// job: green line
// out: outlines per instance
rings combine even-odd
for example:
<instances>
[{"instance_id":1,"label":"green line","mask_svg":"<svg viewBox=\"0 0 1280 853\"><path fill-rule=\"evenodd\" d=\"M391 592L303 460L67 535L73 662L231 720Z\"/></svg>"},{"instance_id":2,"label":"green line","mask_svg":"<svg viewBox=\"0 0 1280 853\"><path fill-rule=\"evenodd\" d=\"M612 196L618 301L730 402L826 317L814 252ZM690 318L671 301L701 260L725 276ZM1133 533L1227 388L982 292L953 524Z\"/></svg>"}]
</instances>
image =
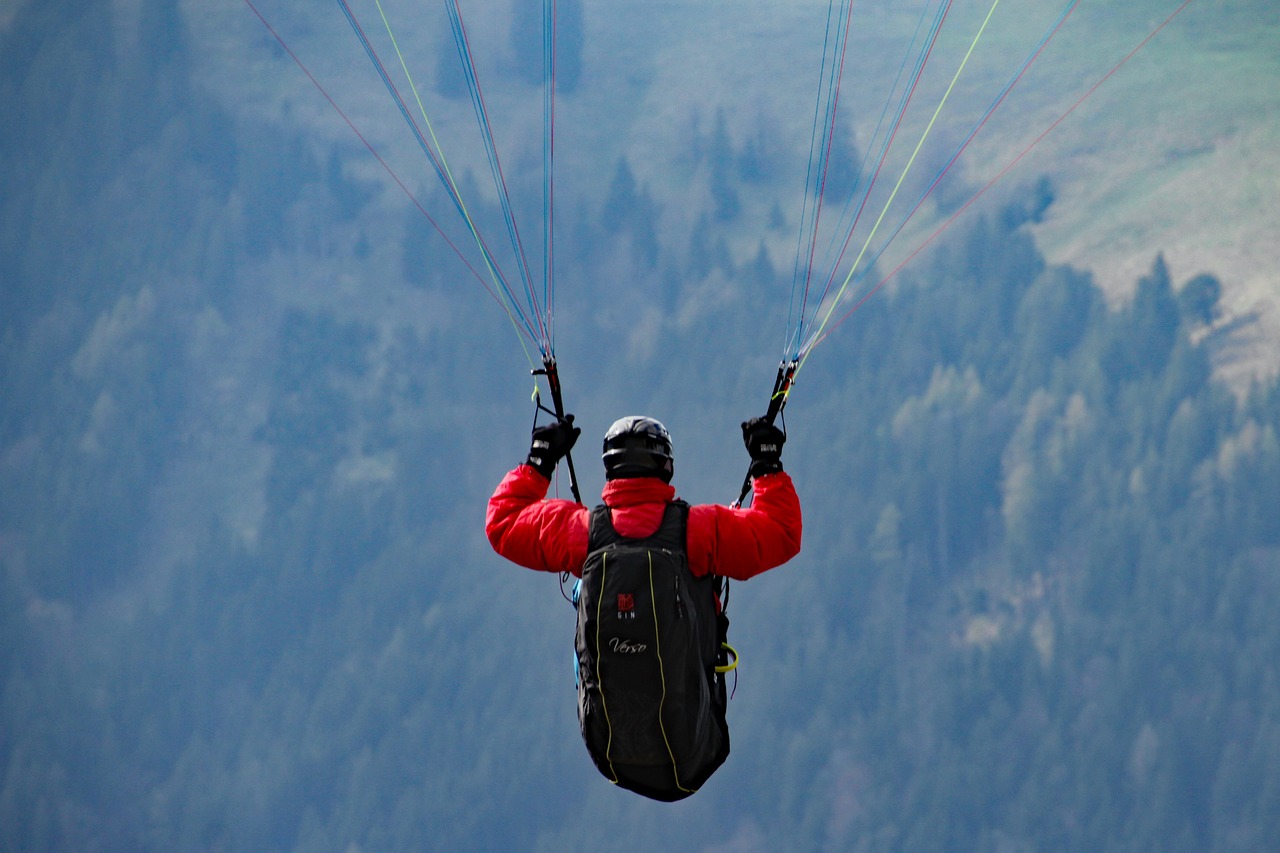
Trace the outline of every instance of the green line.
<instances>
[{"instance_id":1,"label":"green line","mask_svg":"<svg viewBox=\"0 0 1280 853\"><path fill-rule=\"evenodd\" d=\"M958 67L902 172L892 192L883 207L872 229L851 266L850 271L836 295L829 305L816 331L810 336L816 342L839 304L863 257L907 176L966 65L989 23L1000 1L994 0L982 24L975 35L962 61ZM800 373L812 350L811 346L804 354L795 373Z\"/></svg>"},{"instance_id":2,"label":"green line","mask_svg":"<svg viewBox=\"0 0 1280 853\"><path fill-rule=\"evenodd\" d=\"M441 145L436 135L415 82L400 48L392 27L380 1L374 0L401 67L435 148L442 169L447 179L449 188L457 200L467 227L479 249L487 271L501 300L505 302L504 308L516 332L531 369L534 368L534 360L529 352L514 313L514 301L507 293L507 289L500 280L482 244L476 227L452 175Z\"/></svg>"}]
</instances>

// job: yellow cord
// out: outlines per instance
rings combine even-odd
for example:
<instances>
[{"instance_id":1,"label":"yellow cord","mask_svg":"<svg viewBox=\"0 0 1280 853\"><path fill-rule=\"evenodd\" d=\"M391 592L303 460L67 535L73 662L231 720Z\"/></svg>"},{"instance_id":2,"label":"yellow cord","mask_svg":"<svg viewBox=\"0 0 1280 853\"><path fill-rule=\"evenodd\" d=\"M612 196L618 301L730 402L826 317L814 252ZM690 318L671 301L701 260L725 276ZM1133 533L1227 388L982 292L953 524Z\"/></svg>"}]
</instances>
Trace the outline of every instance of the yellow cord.
<instances>
[{"instance_id":1,"label":"yellow cord","mask_svg":"<svg viewBox=\"0 0 1280 853\"><path fill-rule=\"evenodd\" d=\"M664 712L666 695L665 666L662 657L660 641L661 631L656 606L653 610L654 633L656 644L655 651L657 658L662 692L657 713L659 729L671 763L675 785L681 791L687 793L694 793L696 789L685 788L681 783L678 763L671 746L665 727ZM648 552L649 570L650 601L654 603L657 599L654 587L652 550Z\"/></svg>"},{"instance_id":2,"label":"yellow cord","mask_svg":"<svg viewBox=\"0 0 1280 853\"><path fill-rule=\"evenodd\" d=\"M992 5L972 41L962 61L958 67L903 170L888 199L885 203L872 229L851 266L849 273L836 295L829 305L817 330L812 334L811 339L816 342L839 304L863 257L907 176L966 65L989 23L1000 1L994 0ZM804 354L796 371L797 375L813 349L811 346Z\"/></svg>"},{"instance_id":3,"label":"yellow cord","mask_svg":"<svg viewBox=\"0 0 1280 853\"><path fill-rule=\"evenodd\" d=\"M608 778L615 784L620 781L614 769L611 756L612 738L612 722L609 717L603 684L603 679L600 672L602 663L601 655L600 628L602 618L603 596L597 598L595 649L596 680L599 686L601 710L604 716L608 736L605 748L605 762L609 765L610 774ZM601 590L605 585L607 569L608 554L603 554L601 565Z\"/></svg>"},{"instance_id":4,"label":"yellow cord","mask_svg":"<svg viewBox=\"0 0 1280 853\"><path fill-rule=\"evenodd\" d=\"M380 0L374 0L401 67L430 136L449 187L457 201L464 220L472 237L480 251L487 271L506 312L521 341L521 345L532 370L534 362L524 342L524 336L515 319L514 304L507 294L507 289L500 280L496 270L490 262L489 253L485 251L478 232L449 168L443 149L435 133L419 92Z\"/></svg>"},{"instance_id":5,"label":"yellow cord","mask_svg":"<svg viewBox=\"0 0 1280 853\"><path fill-rule=\"evenodd\" d=\"M714 672L721 674L735 670L739 661L739 657L737 651L730 645L726 642L721 642L721 648L728 650L732 658L731 663L723 666L714 666Z\"/></svg>"}]
</instances>

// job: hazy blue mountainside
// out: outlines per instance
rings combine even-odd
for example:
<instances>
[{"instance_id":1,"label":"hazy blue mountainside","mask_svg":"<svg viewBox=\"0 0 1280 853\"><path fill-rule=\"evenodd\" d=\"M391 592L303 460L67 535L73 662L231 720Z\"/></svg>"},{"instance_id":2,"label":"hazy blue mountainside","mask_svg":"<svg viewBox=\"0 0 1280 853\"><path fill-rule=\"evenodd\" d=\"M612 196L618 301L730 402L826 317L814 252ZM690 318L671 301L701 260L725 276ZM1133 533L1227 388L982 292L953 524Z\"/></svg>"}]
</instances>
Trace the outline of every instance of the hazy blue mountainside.
<instances>
[{"instance_id":1,"label":"hazy blue mountainside","mask_svg":"<svg viewBox=\"0 0 1280 853\"><path fill-rule=\"evenodd\" d=\"M743 660L729 716L734 747L728 762L693 799L666 807L613 788L592 768L576 730L571 662L572 613L552 578L505 565L482 536L485 498L527 448L531 382L506 318L408 203L367 178L364 149L328 142L289 122L233 113L194 82L178 3L142 0L136 46L125 50L110 1L25 3L0 36L0 115L0 195L0 851L407 850L1265 850L1280 833L1280 404L1275 385L1236 398L1211 373L1222 284L1211 271L1169 269L1156 245L1131 302L1109 308L1088 271L1046 264L1027 230L1053 201L1052 185L1035 184L967 218L816 350L789 405L786 462L805 504L805 551L789 565L732 590L731 633ZM673 240L668 209L625 155L563 206L557 337L569 406L586 430L576 460L588 500L601 486L596 442L615 415L648 411L674 430L679 491L693 501L731 500L747 463L736 424L763 409L785 316L788 258L733 248L754 224L742 210L797 189L709 109L685 162L708 191L678 213L696 226Z\"/></svg>"}]
</instances>

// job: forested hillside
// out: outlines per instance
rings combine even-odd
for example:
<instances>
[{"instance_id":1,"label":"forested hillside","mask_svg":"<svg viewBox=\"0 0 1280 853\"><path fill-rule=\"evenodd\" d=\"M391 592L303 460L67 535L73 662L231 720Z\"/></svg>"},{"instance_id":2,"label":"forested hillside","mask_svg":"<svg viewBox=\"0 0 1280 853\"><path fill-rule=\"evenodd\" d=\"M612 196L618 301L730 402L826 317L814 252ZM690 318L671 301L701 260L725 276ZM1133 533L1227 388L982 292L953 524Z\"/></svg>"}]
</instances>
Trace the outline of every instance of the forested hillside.
<instances>
[{"instance_id":1,"label":"forested hillside","mask_svg":"<svg viewBox=\"0 0 1280 853\"><path fill-rule=\"evenodd\" d=\"M788 406L786 462L805 504L805 551L791 564L732 590L732 638L743 659L729 715L734 753L699 794L672 806L613 789L592 767L575 729L571 613L552 578L508 566L489 551L481 522L488 492L527 449L530 377L505 320L403 197L361 176L364 151L226 108L192 81L180 3L142 0L135 45L108 0L51 0L22 4L0 36L0 115L0 195L0 851L843 850L1268 850L1280 829L1280 387L1234 394L1215 377L1209 354L1229 334L1215 271L1169 269L1157 245L1130 301L1109 306L1088 270L1046 264L1029 231L1053 204L1053 187L1035 179L967 217L816 350ZM577 455L587 500L599 489L598 438L614 416L640 410L662 418L675 434L677 487L691 501L731 500L747 463L736 424L765 406L786 258L731 249L753 230L795 226L750 218L797 188L709 112L688 153L693 230L677 242L660 223L673 212L623 157L610 158L596 186L564 206L560 352L569 406L586 430Z\"/></svg>"}]
</instances>

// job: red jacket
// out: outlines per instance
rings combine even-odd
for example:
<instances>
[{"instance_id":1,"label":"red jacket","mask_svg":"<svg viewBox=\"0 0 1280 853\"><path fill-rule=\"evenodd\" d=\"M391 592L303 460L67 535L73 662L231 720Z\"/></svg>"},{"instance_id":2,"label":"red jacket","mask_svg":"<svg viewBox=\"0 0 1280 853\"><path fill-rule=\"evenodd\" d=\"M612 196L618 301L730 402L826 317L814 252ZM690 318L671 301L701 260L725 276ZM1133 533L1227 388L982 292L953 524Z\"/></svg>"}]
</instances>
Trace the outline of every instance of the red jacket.
<instances>
[{"instance_id":1,"label":"red jacket","mask_svg":"<svg viewBox=\"0 0 1280 853\"><path fill-rule=\"evenodd\" d=\"M782 471L755 479L752 507L739 509L713 504L690 506L687 534L689 566L694 575L714 574L742 581L786 562L800 552L802 525L800 503L789 475ZM540 571L569 572L578 577L587 555L590 509L570 500L544 498L550 482L529 465L521 465L506 475L488 502L485 531L496 552L517 564ZM659 528L666 504L675 497L675 488L654 477L608 480L603 490L603 502L612 508L614 525L620 534L634 539L649 536Z\"/></svg>"}]
</instances>

